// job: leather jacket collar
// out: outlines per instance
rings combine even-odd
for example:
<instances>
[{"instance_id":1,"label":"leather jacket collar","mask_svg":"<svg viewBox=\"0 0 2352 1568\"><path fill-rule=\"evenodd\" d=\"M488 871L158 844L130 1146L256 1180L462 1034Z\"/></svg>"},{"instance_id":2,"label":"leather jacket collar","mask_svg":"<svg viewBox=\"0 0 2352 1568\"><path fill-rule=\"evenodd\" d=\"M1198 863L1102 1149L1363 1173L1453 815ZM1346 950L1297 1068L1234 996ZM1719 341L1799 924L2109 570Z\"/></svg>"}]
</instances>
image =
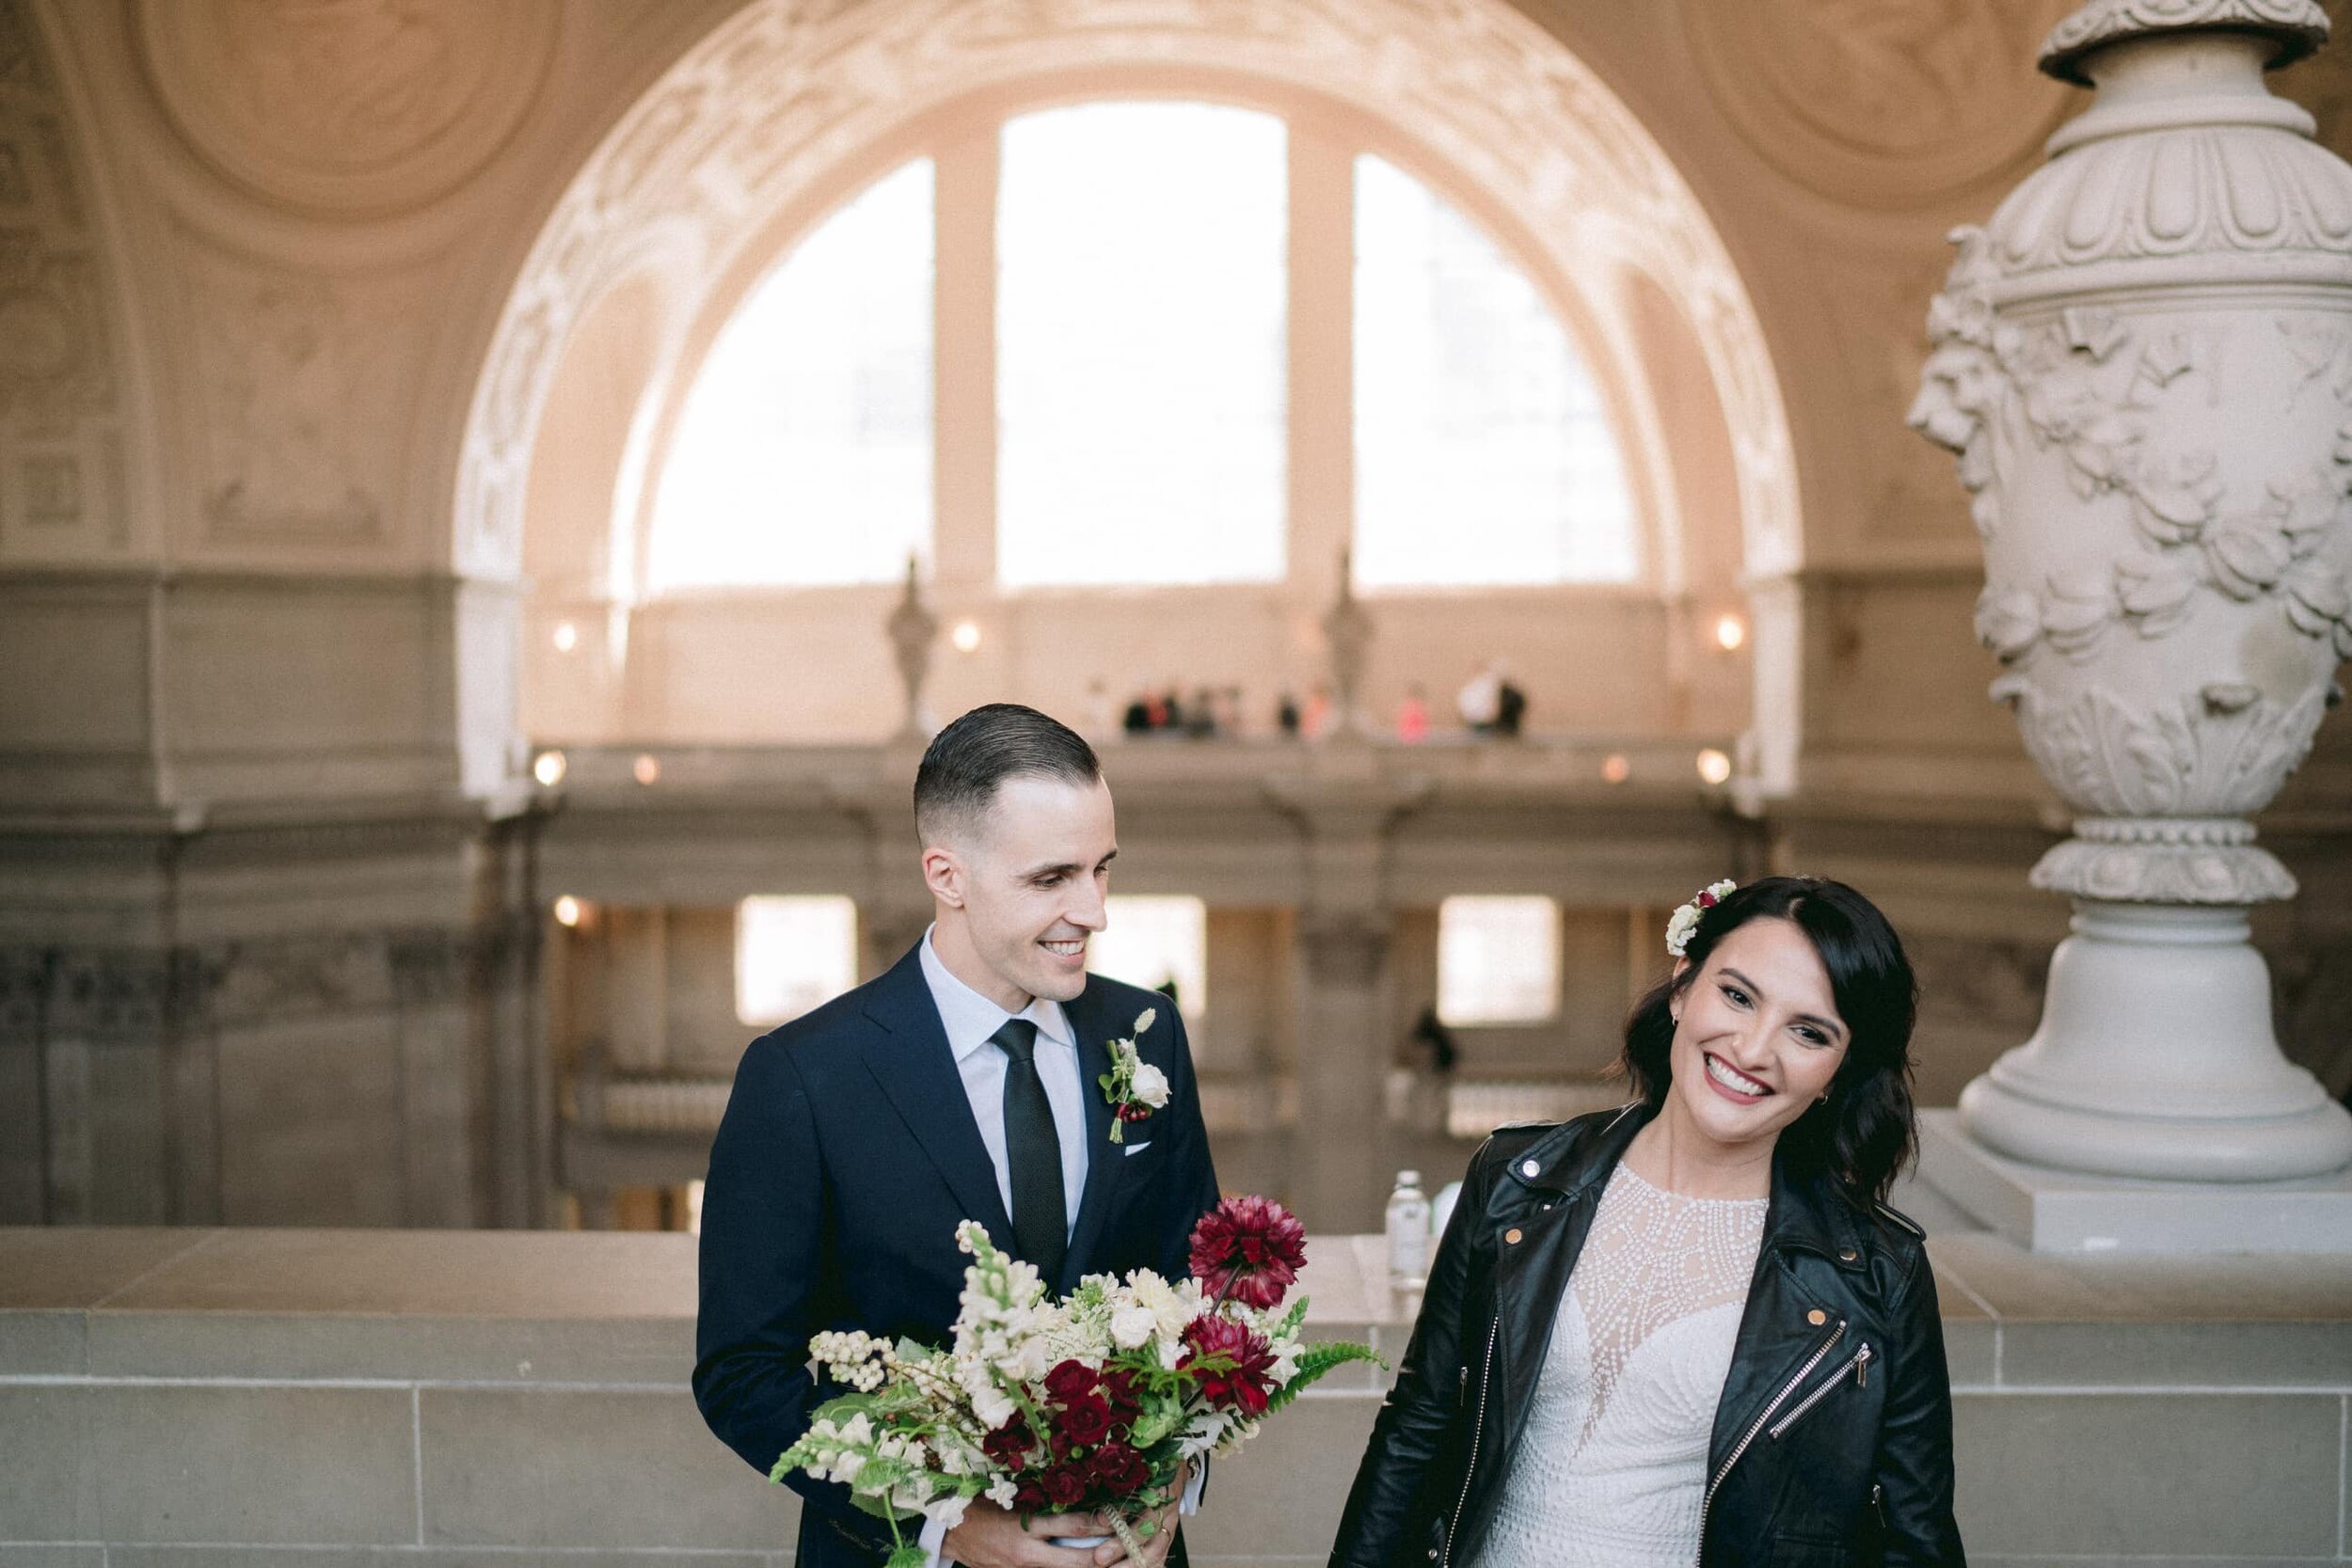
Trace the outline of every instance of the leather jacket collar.
<instances>
[{"instance_id":1,"label":"leather jacket collar","mask_svg":"<svg viewBox=\"0 0 2352 1568\"><path fill-rule=\"evenodd\" d=\"M1595 1202L1635 1135L1655 1116L1649 1107L1636 1101L1605 1118L1581 1117L1552 1128L1512 1156L1503 1178L1532 1192L1551 1194L1565 1202L1590 1190ZM1794 1180L1777 1157L1773 1168L1764 1245L1812 1253L1849 1272L1867 1272L1875 1229L1861 1211L1838 1196L1830 1182Z\"/></svg>"}]
</instances>

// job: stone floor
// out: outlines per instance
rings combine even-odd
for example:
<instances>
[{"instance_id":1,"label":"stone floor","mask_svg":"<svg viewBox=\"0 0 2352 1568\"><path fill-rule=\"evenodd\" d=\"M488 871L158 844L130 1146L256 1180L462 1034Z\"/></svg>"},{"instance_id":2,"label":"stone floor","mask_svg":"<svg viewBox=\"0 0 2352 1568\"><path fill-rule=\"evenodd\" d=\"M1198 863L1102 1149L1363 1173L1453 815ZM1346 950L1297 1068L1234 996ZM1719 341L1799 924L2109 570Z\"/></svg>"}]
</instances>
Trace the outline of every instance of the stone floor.
<instances>
[{"instance_id":1,"label":"stone floor","mask_svg":"<svg viewBox=\"0 0 2352 1568\"><path fill-rule=\"evenodd\" d=\"M733 1568L788 1562L794 1505L707 1435L688 1396L694 1269L691 1238L660 1235L269 1230L0 1229L0 1568L268 1564L294 1568L496 1563L533 1568ZM2037 1564L2344 1563L2352 1384L2352 1258L2061 1259L2026 1253L1986 1233L1946 1233L1931 1241L1957 1399L1962 1524L1976 1563ZM1220 1472L1212 1505L1190 1532L1201 1562L1320 1562L1380 1392L1370 1375L1325 1386ZM1380 1281L1375 1238L1318 1238L1307 1281L1318 1330L1401 1346L1408 1307Z\"/></svg>"}]
</instances>

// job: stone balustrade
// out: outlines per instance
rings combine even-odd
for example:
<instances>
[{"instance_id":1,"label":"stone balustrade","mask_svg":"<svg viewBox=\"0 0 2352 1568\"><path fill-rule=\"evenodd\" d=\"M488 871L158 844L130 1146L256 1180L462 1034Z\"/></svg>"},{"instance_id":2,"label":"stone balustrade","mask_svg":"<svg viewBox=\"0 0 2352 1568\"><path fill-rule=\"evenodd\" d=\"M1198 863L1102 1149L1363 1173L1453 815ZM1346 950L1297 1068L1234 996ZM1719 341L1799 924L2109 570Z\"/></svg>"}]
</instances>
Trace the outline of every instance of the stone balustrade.
<instances>
[{"instance_id":1,"label":"stone balustrade","mask_svg":"<svg viewBox=\"0 0 2352 1568\"><path fill-rule=\"evenodd\" d=\"M0 1568L377 1568L495 1563L519 1568L780 1568L790 1560L796 1507L707 1435L687 1392L694 1292L693 1242L681 1235L486 1232L0 1228ZM2344 1563L2352 1399L2352 1259L2235 1257L2173 1259L2034 1256L1983 1233L1933 1239L1957 1403L1961 1520L1975 1561L2000 1564ZM1219 1472L1211 1506L1191 1531L1197 1562L1319 1563L1380 1395L1375 1377L1329 1382ZM1317 1330L1402 1349L1406 1314L1379 1278L1376 1237L1318 1239L1307 1281Z\"/></svg>"}]
</instances>

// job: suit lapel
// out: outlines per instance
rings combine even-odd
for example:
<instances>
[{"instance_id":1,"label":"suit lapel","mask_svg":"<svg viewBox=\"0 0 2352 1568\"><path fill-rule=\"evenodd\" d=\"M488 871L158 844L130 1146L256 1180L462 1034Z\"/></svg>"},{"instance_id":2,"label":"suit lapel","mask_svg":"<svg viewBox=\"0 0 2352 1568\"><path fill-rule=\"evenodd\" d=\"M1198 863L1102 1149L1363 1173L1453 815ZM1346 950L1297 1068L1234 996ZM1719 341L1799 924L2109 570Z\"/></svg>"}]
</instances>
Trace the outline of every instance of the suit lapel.
<instances>
[{"instance_id":1,"label":"suit lapel","mask_svg":"<svg viewBox=\"0 0 2352 1568\"><path fill-rule=\"evenodd\" d=\"M975 1121L969 1099L919 962L919 950L911 952L878 981L865 1011L883 1033L866 1052L866 1065L912 1133L942 1175L967 1217L981 1222L1001 1247L1012 1248L1012 1227L998 1188L995 1170Z\"/></svg>"},{"instance_id":2,"label":"suit lapel","mask_svg":"<svg viewBox=\"0 0 2352 1568\"><path fill-rule=\"evenodd\" d=\"M1105 1016L1104 987L1090 975L1085 992L1063 1008L1076 1039L1088 1153L1088 1175L1064 1268L1063 1291L1071 1288L1088 1271L1124 1159L1124 1148L1110 1143L1111 1109L1098 1080L1110 1070L1109 1039L1120 1032Z\"/></svg>"}]
</instances>

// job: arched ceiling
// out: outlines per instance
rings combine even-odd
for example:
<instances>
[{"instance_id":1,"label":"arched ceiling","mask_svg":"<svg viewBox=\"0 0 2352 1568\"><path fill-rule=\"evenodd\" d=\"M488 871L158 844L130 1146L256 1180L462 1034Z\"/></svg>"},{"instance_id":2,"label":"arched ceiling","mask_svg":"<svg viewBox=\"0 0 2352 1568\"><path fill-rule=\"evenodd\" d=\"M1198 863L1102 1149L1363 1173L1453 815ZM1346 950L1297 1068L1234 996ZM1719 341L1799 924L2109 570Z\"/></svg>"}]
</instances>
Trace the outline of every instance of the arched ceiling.
<instances>
[{"instance_id":1,"label":"arched ceiling","mask_svg":"<svg viewBox=\"0 0 2352 1568\"><path fill-rule=\"evenodd\" d=\"M1718 234L1657 142L1598 77L1558 40L1500 0L1185 0L1139 7L1129 0L855 0L843 6L755 0L692 48L625 116L566 188L507 298L467 422L455 509L454 562L469 576L505 579L518 572L530 451L565 341L597 298L655 253L711 287L777 211L802 198L848 156L946 102L1000 83L1104 66L1146 65L1252 74L1322 93L1405 129L1519 219L1563 277L1593 280L1597 293L1622 268L1643 273L1680 305L1714 382L1735 447L1743 555L1750 574L1786 572L1802 557L1797 488L1786 416L1756 312Z\"/></svg>"}]
</instances>

